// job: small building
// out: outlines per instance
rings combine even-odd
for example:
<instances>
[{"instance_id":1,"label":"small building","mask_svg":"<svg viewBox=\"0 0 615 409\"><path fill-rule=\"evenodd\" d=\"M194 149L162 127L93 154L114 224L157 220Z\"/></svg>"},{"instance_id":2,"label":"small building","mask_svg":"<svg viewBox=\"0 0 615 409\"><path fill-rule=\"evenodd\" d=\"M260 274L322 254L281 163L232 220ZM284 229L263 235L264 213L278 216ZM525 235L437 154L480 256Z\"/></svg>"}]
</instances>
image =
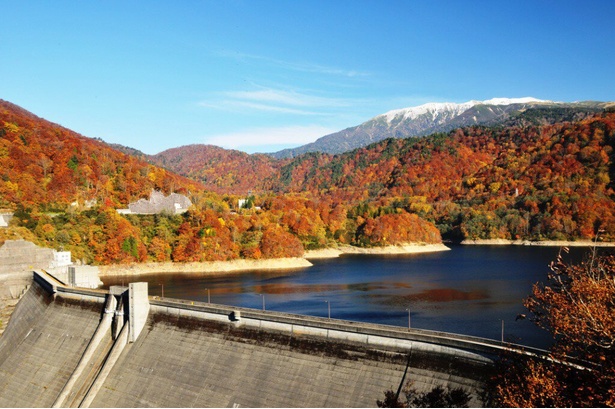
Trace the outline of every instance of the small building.
<instances>
[{"instance_id":1,"label":"small building","mask_svg":"<svg viewBox=\"0 0 615 409\"><path fill-rule=\"evenodd\" d=\"M68 266L72 264L71 257L71 252L69 251L54 251L53 254L53 259L50 263L50 267L54 268L55 267L63 267Z\"/></svg>"},{"instance_id":2,"label":"small building","mask_svg":"<svg viewBox=\"0 0 615 409\"><path fill-rule=\"evenodd\" d=\"M70 251L57 251L53 250L53 260L50 260L49 267L44 270L61 281L71 286L89 288L97 288L103 284L99 277L99 271L97 266L79 265L75 265L72 263Z\"/></svg>"}]
</instances>

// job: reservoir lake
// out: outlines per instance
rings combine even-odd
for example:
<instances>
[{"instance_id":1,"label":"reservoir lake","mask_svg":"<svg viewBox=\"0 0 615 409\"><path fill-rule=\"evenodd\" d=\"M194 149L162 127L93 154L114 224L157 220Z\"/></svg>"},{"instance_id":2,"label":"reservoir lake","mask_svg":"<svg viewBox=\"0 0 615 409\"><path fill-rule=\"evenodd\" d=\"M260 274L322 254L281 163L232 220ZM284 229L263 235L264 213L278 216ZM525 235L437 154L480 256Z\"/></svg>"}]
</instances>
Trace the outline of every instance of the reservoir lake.
<instances>
[{"instance_id":1,"label":"reservoir lake","mask_svg":"<svg viewBox=\"0 0 615 409\"><path fill-rule=\"evenodd\" d=\"M557 257L560 247L516 246L457 246L443 252L402 255L343 255L339 258L311 260L313 267L295 270L273 271L255 271L222 275L152 274L153 275L103 277L104 287L112 285L125 285L131 281L148 281L150 295L172 298L208 302L208 296L212 303L268 310L326 317L348 320L417 328L457 333L501 340L503 320L505 341L543 348L550 345L550 335L526 319L516 319L519 314L528 314L522 302L531 292L533 283L546 281L549 263ZM588 247L576 248L571 246L569 254L563 253L565 260L578 262L591 251Z\"/></svg>"}]
</instances>

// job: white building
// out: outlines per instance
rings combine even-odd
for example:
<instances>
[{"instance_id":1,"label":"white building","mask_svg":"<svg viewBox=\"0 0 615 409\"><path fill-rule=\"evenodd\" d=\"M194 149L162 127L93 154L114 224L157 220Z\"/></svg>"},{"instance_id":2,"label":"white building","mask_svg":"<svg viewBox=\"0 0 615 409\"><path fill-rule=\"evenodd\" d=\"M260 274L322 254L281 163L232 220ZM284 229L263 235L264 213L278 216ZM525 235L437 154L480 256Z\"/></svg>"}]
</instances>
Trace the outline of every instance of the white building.
<instances>
[{"instance_id":1,"label":"white building","mask_svg":"<svg viewBox=\"0 0 615 409\"><path fill-rule=\"evenodd\" d=\"M54 268L57 267L63 267L68 266L72 264L71 257L71 252L69 251L54 251L53 254L53 259L50 264L50 267Z\"/></svg>"}]
</instances>

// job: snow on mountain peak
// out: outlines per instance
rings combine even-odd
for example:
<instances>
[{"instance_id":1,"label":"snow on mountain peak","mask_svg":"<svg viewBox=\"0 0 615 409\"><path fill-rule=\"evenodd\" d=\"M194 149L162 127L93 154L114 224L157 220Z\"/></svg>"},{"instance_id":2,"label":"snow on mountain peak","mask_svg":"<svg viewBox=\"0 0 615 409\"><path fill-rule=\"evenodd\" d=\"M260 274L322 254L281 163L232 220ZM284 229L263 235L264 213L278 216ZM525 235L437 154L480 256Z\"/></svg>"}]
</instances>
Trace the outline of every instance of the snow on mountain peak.
<instances>
[{"instance_id":1,"label":"snow on mountain peak","mask_svg":"<svg viewBox=\"0 0 615 409\"><path fill-rule=\"evenodd\" d=\"M538 103L551 102L549 101L541 100L531 97L524 97L522 98L493 98L489 100L482 101L482 104L491 105L508 105L522 103Z\"/></svg>"},{"instance_id":2,"label":"snow on mountain peak","mask_svg":"<svg viewBox=\"0 0 615 409\"><path fill-rule=\"evenodd\" d=\"M444 113L450 113L455 116L460 114L475 105L475 101L471 101L460 104L447 102L443 103L427 103L419 106L389 111L382 116L386 117L387 122L391 122L395 118L402 115L404 120L412 120L429 113L434 119L440 116Z\"/></svg>"},{"instance_id":3,"label":"snow on mountain peak","mask_svg":"<svg viewBox=\"0 0 615 409\"><path fill-rule=\"evenodd\" d=\"M435 121L439 118L445 120L444 116L450 118L461 114L472 107L480 104L489 105L505 105L525 103L534 103L551 102L529 97L521 98L494 98L483 101L472 100L464 103L453 103L449 102L439 103L428 103L418 106L393 110L379 116L385 118L388 123L401 116L403 120L413 120L419 117L427 114L431 114L431 119Z\"/></svg>"}]
</instances>

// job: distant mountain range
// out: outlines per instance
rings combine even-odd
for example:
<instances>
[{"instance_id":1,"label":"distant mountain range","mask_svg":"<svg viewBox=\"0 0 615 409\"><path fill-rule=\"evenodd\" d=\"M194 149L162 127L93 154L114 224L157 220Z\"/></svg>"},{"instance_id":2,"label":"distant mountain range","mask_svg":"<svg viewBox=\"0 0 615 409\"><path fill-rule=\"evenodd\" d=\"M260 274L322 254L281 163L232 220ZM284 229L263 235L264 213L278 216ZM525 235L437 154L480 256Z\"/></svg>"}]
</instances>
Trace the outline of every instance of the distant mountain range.
<instances>
[{"instance_id":1,"label":"distant mountain range","mask_svg":"<svg viewBox=\"0 0 615 409\"><path fill-rule=\"evenodd\" d=\"M447 132L453 129L475 125L525 125L529 124L544 125L564 121L578 120L595 113L603 111L610 103L589 101L569 103L555 102L526 97L527 98L498 98L482 101L470 101L463 103L429 103L414 107L393 110L373 118L357 126L324 136L314 142L295 148L282 150L271 155L277 158L295 157L308 152L320 152L338 154L362 147L387 138L402 138L424 136L440 132Z\"/></svg>"},{"instance_id":2,"label":"distant mountain range","mask_svg":"<svg viewBox=\"0 0 615 409\"><path fill-rule=\"evenodd\" d=\"M312 151L295 158L276 159L265 154L253 155L206 145L181 146L150 156L125 147L127 154L38 117L10 103L0 100L0 208L15 210L16 227L23 227L47 244L70 244L80 257L99 262L128 262L137 260L180 261L240 257L279 257L300 254L302 248L317 248L333 242L366 246L413 241L432 242L442 236L448 239L594 239L598 228L605 230L600 239L615 240L615 103L589 103L562 104L525 99L521 100L493 100L463 104L433 104L390 112L373 119L373 127L397 128L398 135L339 155ZM199 210L184 219L145 220L121 218L113 209L148 195L154 190L192 195ZM451 123L474 122L477 116L498 118L485 126L469 126L420 138L407 138L411 124L431 120L433 131ZM239 196L256 195L263 213L240 215L231 211ZM101 210L53 218L46 213L62 211L94 199ZM423 232L411 239L400 233Z\"/></svg>"},{"instance_id":3,"label":"distant mountain range","mask_svg":"<svg viewBox=\"0 0 615 409\"><path fill-rule=\"evenodd\" d=\"M250 154L209 145L197 144L168 149L155 155L148 155L131 148L113 144L113 148L202 183L210 190L220 193L232 192L245 194L252 190L257 191L275 189L275 183L271 183L273 176L287 166L294 166L294 159L308 152L318 152L326 154L340 154L390 138L421 137L436 133L445 133L454 129L477 125L493 127L525 127L529 125L543 126L564 122L577 122L598 113L613 109L615 103L594 101L566 103L527 98L498 98L482 101L469 101L465 103L430 103L419 106L389 111L357 126L325 136L310 144L269 154Z\"/></svg>"}]
</instances>

